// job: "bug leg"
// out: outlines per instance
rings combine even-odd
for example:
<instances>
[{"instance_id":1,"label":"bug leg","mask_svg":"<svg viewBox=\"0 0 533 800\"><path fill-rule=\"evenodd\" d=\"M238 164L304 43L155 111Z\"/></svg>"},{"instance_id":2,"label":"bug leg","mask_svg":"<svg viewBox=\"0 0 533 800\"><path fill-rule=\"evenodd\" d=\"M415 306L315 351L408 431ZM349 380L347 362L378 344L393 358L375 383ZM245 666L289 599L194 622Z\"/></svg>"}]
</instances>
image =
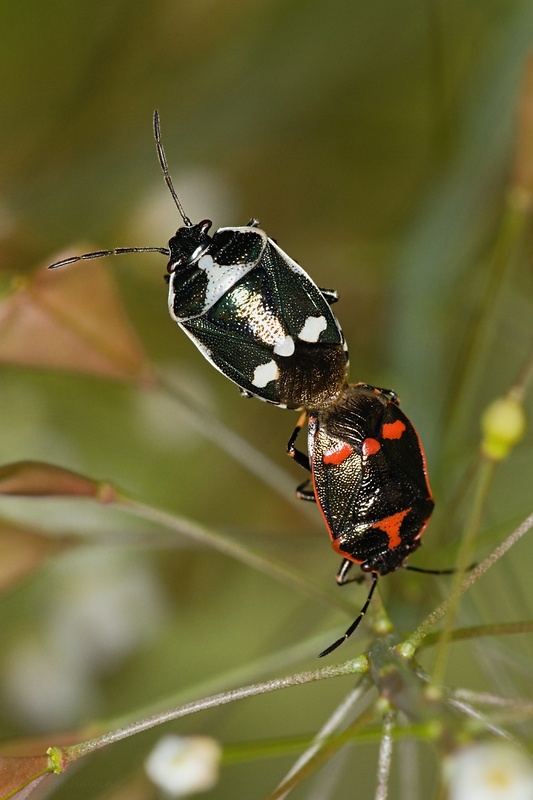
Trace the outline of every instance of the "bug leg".
<instances>
[{"instance_id":1,"label":"bug leg","mask_svg":"<svg viewBox=\"0 0 533 800\"><path fill-rule=\"evenodd\" d=\"M371 385L364 383L358 383L355 385L361 388L369 390L373 392L386 395L391 402L398 406L400 405L400 400L396 392L392 390L380 387L375 387Z\"/></svg>"},{"instance_id":2,"label":"bug leg","mask_svg":"<svg viewBox=\"0 0 533 800\"><path fill-rule=\"evenodd\" d=\"M301 451L297 449L292 445L288 452L289 456L295 460L301 467L309 471L311 470L308 456Z\"/></svg>"},{"instance_id":3,"label":"bug leg","mask_svg":"<svg viewBox=\"0 0 533 800\"><path fill-rule=\"evenodd\" d=\"M310 480L308 480L303 483L297 487L296 492L296 496L297 498L305 501L316 502L316 498L313 490L310 488L311 484Z\"/></svg>"},{"instance_id":4,"label":"bug leg","mask_svg":"<svg viewBox=\"0 0 533 800\"><path fill-rule=\"evenodd\" d=\"M296 440L306 420L307 415L305 411L300 417L287 445L287 454L292 458L302 467L310 472L310 465L308 456L296 448L295 445Z\"/></svg>"},{"instance_id":5,"label":"bug leg","mask_svg":"<svg viewBox=\"0 0 533 800\"><path fill-rule=\"evenodd\" d=\"M378 581L378 573L374 572L372 574L372 583L366 600L358 616L345 632L343 636L338 639L331 645L319 654L319 658L328 655L340 646L348 637L352 635L359 625L365 615L370 603ZM344 561L339 574L344 570L344 575L348 568L344 568Z\"/></svg>"},{"instance_id":6,"label":"bug leg","mask_svg":"<svg viewBox=\"0 0 533 800\"><path fill-rule=\"evenodd\" d=\"M323 288L319 288L319 290L329 305L333 305L334 303L338 302L339 298L338 292L336 290L332 289Z\"/></svg>"},{"instance_id":7,"label":"bug leg","mask_svg":"<svg viewBox=\"0 0 533 800\"><path fill-rule=\"evenodd\" d=\"M348 583L354 582L359 583L364 579L364 573L360 572L356 577L352 577L348 578L346 577L351 568L354 566L354 562L348 559L344 559L342 562L337 574L336 579L339 586L344 585Z\"/></svg>"}]
</instances>

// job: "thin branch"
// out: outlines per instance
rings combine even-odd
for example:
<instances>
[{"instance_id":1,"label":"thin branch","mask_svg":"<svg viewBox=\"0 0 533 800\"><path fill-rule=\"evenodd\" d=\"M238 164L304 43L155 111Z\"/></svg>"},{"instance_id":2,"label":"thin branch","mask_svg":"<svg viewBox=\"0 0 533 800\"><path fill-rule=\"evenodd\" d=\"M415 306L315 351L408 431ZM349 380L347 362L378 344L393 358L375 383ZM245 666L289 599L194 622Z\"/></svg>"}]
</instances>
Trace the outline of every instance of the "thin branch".
<instances>
[{"instance_id":1,"label":"thin branch","mask_svg":"<svg viewBox=\"0 0 533 800\"><path fill-rule=\"evenodd\" d=\"M319 599L326 604L335 608L341 608L351 615L353 614L353 605L344 599L325 592L282 562L265 553L259 553L227 536L225 536L183 516L163 511L135 500L127 495L115 490L112 502L118 508L143 520L148 521L179 533L200 544L211 548L281 582L282 583L307 595Z\"/></svg>"},{"instance_id":2,"label":"thin branch","mask_svg":"<svg viewBox=\"0 0 533 800\"><path fill-rule=\"evenodd\" d=\"M383 721L383 733L380 745L378 762L377 783L375 796L375 800L387 800L393 748L393 729L396 721L397 713L391 710L385 714Z\"/></svg>"},{"instance_id":3,"label":"thin branch","mask_svg":"<svg viewBox=\"0 0 533 800\"><path fill-rule=\"evenodd\" d=\"M468 717L481 723L486 730L491 733L512 743L517 746L521 746L519 741L510 733L490 720L486 715L474 708L469 704L453 697L448 697L449 704Z\"/></svg>"},{"instance_id":4,"label":"thin branch","mask_svg":"<svg viewBox=\"0 0 533 800\"><path fill-rule=\"evenodd\" d=\"M496 636L523 633L529 633L533 632L533 621L524 621L473 626L462 628L455 628L450 638L454 641L459 641L490 636ZM434 645L439 639L441 633L435 632L427 635L422 646L426 647Z\"/></svg>"},{"instance_id":5,"label":"thin branch","mask_svg":"<svg viewBox=\"0 0 533 800\"><path fill-rule=\"evenodd\" d=\"M336 667L330 667L299 673L293 675L224 692L146 717L87 741L61 749L67 754L67 760L71 761L128 737L171 721L205 710L247 698L320 680L347 675L366 673L368 669L368 661L364 655Z\"/></svg>"},{"instance_id":6,"label":"thin branch","mask_svg":"<svg viewBox=\"0 0 533 800\"><path fill-rule=\"evenodd\" d=\"M465 593L501 558L533 527L533 512L482 562L470 572L466 578L461 582L459 590L459 597ZM426 637L448 611L452 598L448 598L436 608L406 640L397 647L398 651L406 658L412 658Z\"/></svg>"},{"instance_id":7,"label":"thin branch","mask_svg":"<svg viewBox=\"0 0 533 800\"><path fill-rule=\"evenodd\" d=\"M433 687L440 687L444 681L450 651L449 647L463 592L463 581L462 577L470 564L475 551L475 543L481 524L483 514L489 494L491 482L494 475L495 462L484 457L480 463L474 495L472 499L470 511L462 537L456 564L458 570L454 576L445 616L445 620L437 646L437 650L430 681Z\"/></svg>"},{"instance_id":8,"label":"thin branch","mask_svg":"<svg viewBox=\"0 0 533 800\"><path fill-rule=\"evenodd\" d=\"M207 438L250 473L254 475L263 483L271 488L287 502L298 507L301 513L318 523L318 516L315 509L297 499L295 485L298 479L289 470L280 467L245 438L229 427L210 410L198 402L198 398L193 398L183 387L165 373L161 371L158 375L159 385L176 401L187 414L190 422L201 435ZM285 447L285 442L282 438L282 446ZM247 402L241 398L242 403Z\"/></svg>"},{"instance_id":9,"label":"thin branch","mask_svg":"<svg viewBox=\"0 0 533 800\"><path fill-rule=\"evenodd\" d=\"M288 777L268 796L266 800L279 800L286 795L301 782L305 777L309 776L340 750L345 744L356 740L363 743L380 741L382 732L377 730L373 730L368 727L376 715L376 702L369 707L344 731L325 741L322 746L299 770Z\"/></svg>"},{"instance_id":10,"label":"thin branch","mask_svg":"<svg viewBox=\"0 0 533 800\"><path fill-rule=\"evenodd\" d=\"M338 730L343 721L363 695L368 690L368 682L364 680L347 695L315 736L311 744L304 753L302 753L277 787L275 796L277 800L284 800L291 790L293 777L302 771L304 767L308 764L325 745L327 740Z\"/></svg>"},{"instance_id":11,"label":"thin branch","mask_svg":"<svg viewBox=\"0 0 533 800\"><path fill-rule=\"evenodd\" d=\"M505 697L486 693L463 689L455 689L451 694L456 698L465 702L483 704L505 709L510 709L516 711L523 711L533 713L533 701L523 697Z\"/></svg>"}]
</instances>

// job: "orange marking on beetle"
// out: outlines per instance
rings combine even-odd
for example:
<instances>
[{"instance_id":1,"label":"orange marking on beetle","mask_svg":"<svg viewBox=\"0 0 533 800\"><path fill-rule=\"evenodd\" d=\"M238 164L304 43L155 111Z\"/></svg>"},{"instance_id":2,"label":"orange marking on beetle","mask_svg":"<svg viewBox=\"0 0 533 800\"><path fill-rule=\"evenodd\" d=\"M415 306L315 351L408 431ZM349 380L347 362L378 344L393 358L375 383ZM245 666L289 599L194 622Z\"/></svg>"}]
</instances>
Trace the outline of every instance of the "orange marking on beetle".
<instances>
[{"instance_id":1,"label":"orange marking on beetle","mask_svg":"<svg viewBox=\"0 0 533 800\"><path fill-rule=\"evenodd\" d=\"M393 550L401 544L401 540L400 531L402 523L406 516L411 510L411 507L385 518L374 524L373 527L385 532L389 538L388 549Z\"/></svg>"},{"instance_id":2,"label":"orange marking on beetle","mask_svg":"<svg viewBox=\"0 0 533 800\"><path fill-rule=\"evenodd\" d=\"M348 443L343 443L339 448L324 454L323 459L323 463L326 465L330 464L335 465L339 465L349 457L354 451L352 447Z\"/></svg>"},{"instance_id":3,"label":"orange marking on beetle","mask_svg":"<svg viewBox=\"0 0 533 800\"><path fill-rule=\"evenodd\" d=\"M370 456L376 454L381 449L381 445L379 441L373 438L369 437L363 441L362 446L362 456Z\"/></svg>"},{"instance_id":4,"label":"orange marking on beetle","mask_svg":"<svg viewBox=\"0 0 533 800\"><path fill-rule=\"evenodd\" d=\"M352 554L345 551L342 547L338 538L334 538L330 530L329 532L330 534L331 543L334 550L337 554L343 558L347 559L357 564L364 564L365 559L358 558Z\"/></svg>"},{"instance_id":5,"label":"orange marking on beetle","mask_svg":"<svg viewBox=\"0 0 533 800\"><path fill-rule=\"evenodd\" d=\"M392 439L397 440L401 438L406 429L406 425L400 420L396 420L395 422L391 423L384 423L382 430L382 434L384 439Z\"/></svg>"}]
</instances>

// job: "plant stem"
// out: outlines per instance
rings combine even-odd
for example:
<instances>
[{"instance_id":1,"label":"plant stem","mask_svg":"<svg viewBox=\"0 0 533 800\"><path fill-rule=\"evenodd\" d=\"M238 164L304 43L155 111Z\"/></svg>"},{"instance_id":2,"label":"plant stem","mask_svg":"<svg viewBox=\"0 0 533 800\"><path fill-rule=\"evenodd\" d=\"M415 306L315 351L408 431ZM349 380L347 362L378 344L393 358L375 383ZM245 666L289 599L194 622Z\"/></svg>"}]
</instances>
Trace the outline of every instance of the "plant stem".
<instances>
[{"instance_id":1,"label":"plant stem","mask_svg":"<svg viewBox=\"0 0 533 800\"><path fill-rule=\"evenodd\" d=\"M283 563L265 554L256 552L250 548L237 542L231 538L203 526L185 517L164 511L142 503L117 490L112 501L117 507L137 517L174 531L202 545L215 550L277 580L282 583L311 597L317 597L329 606L343 609L349 615L353 615L353 605L341 597L335 597L321 589Z\"/></svg>"},{"instance_id":2,"label":"plant stem","mask_svg":"<svg viewBox=\"0 0 533 800\"><path fill-rule=\"evenodd\" d=\"M365 655L340 665L304 672L228 691L185 704L176 708L157 713L89 740L61 749L66 753L68 761L73 761L85 755L133 735L140 733L170 721L184 717L197 712L251 697L320 680L347 675L362 674L368 671L368 661Z\"/></svg>"},{"instance_id":3,"label":"plant stem","mask_svg":"<svg viewBox=\"0 0 533 800\"><path fill-rule=\"evenodd\" d=\"M482 458L479 469L477 485L472 504L470 516L467 522L458 555L451 593L447 610L445 624L439 640L436 657L429 685L436 689L441 686L444 680L449 653L449 648L462 594L463 576L472 560L475 550L475 541L480 527L482 516L485 506L491 481L494 473L495 462L486 458Z\"/></svg>"},{"instance_id":4,"label":"plant stem","mask_svg":"<svg viewBox=\"0 0 533 800\"><path fill-rule=\"evenodd\" d=\"M461 581L458 594L462 595L467 591L501 558L533 527L533 512L483 561L478 565ZM396 647L405 658L412 658L427 636L447 613L451 603L451 597L441 603L404 642Z\"/></svg>"}]
</instances>

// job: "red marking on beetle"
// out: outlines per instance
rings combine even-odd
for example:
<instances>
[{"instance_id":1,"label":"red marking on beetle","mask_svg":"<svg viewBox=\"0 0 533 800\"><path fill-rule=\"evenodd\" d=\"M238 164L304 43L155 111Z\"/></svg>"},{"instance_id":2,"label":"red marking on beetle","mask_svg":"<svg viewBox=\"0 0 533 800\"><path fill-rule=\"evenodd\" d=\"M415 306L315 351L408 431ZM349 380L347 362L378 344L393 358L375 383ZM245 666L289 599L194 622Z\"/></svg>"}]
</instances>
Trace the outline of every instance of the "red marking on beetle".
<instances>
[{"instance_id":1,"label":"red marking on beetle","mask_svg":"<svg viewBox=\"0 0 533 800\"><path fill-rule=\"evenodd\" d=\"M369 437L363 441L362 446L362 456L370 456L376 454L381 448L380 442L376 439Z\"/></svg>"},{"instance_id":2,"label":"red marking on beetle","mask_svg":"<svg viewBox=\"0 0 533 800\"><path fill-rule=\"evenodd\" d=\"M331 543L334 550L338 555L345 559L347 559L357 564L363 564L366 559L358 558L351 553L344 551L341 545L339 538L334 538L333 534L328 528L330 535Z\"/></svg>"},{"instance_id":3,"label":"red marking on beetle","mask_svg":"<svg viewBox=\"0 0 533 800\"><path fill-rule=\"evenodd\" d=\"M388 549L392 550L399 546L401 543L400 529L404 519L411 510L411 508L409 508L385 518L374 524L373 527L385 532L389 538Z\"/></svg>"},{"instance_id":4,"label":"red marking on beetle","mask_svg":"<svg viewBox=\"0 0 533 800\"><path fill-rule=\"evenodd\" d=\"M336 449L324 454L323 459L323 463L326 465L330 464L335 465L339 465L345 461L354 451L352 447L348 443L343 443Z\"/></svg>"},{"instance_id":5,"label":"red marking on beetle","mask_svg":"<svg viewBox=\"0 0 533 800\"><path fill-rule=\"evenodd\" d=\"M406 425L400 420L396 420L395 422L391 423L384 423L382 430L382 435L384 439L390 439L397 440L401 438L406 429Z\"/></svg>"}]
</instances>

